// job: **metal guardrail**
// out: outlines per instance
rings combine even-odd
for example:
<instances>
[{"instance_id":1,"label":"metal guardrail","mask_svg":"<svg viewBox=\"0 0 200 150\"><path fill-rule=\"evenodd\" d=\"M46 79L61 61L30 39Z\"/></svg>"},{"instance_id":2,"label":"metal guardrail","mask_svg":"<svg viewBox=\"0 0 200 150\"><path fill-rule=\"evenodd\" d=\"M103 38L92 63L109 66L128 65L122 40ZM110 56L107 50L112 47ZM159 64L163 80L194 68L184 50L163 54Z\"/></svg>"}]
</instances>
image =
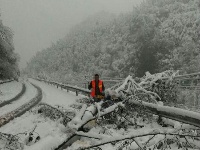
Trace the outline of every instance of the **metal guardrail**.
<instances>
[{"instance_id":1,"label":"metal guardrail","mask_svg":"<svg viewBox=\"0 0 200 150\"><path fill-rule=\"evenodd\" d=\"M52 81L47 81L42 79L34 78L35 79L39 81L42 81L48 84L50 84L56 86L57 88L60 87L62 89L66 89L68 92L69 90L75 92L77 97L79 93L81 93L87 96L89 95L91 91L87 89L78 87L77 86L67 85L65 84Z\"/></svg>"},{"instance_id":2,"label":"metal guardrail","mask_svg":"<svg viewBox=\"0 0 200 150\"><path fill-rule=\"evenodd\" d=\"M179 86L185 88L189 87L190 88L200 88L200 72L196 72L198 73L184 74L186 75L180 75L173 77L173 80L178 81ZM162 78L162 80L166 80L170 78L164 77L166 78Z\"/></svg>"},{"instance_id":3,"label":"metal guardrail","mask_svg":"<svg viewBox=\"0 0 200 150\"><path fill-rule=\"evenodd\" d=\"M188 77L195 76L199 75L200 77L200 72L196 72L196 73L187 74L183 75L179 75L174 77L176 79L177 78Z\"/></svg>"},{"instance_id":4,"label":"metal guardrail","mask_svg":"<svg viewBox=\"0 0 200 150\"><path fill-rule=\"evenodd\" d=\"M158 115L162 117L168 118L174 120L188 124L193 125L197 127L200 127L200 113L195 112L182 109L173 107L165 106L161 106L159 105L146 102L132 101L130 101L130 103L135 105L136 107L141 106L142 106L146 108L152 112L154 114Z\"/></svg>"},{"instance_id":5,"label":"metal guardrail","mask_svg":"<svg viewBox=\"0 0 200 150\"><path fill-rule=\"evenodd\" d=\"M174 76L173 79L179 79L183 78L184 79L188 77L195 76L200 76L200 72L196 72L198 73L193 73L189 74L181 75ZM167 77L163 77L162 79L164 80L165 79L170 79Z\"/></svg>"},{"instance_id":6,"label":"metal guardrail","mask_svg":"<svg viewBox=\"0 0 200 150\"><path fill-rule=\"evenodd\" d=\"M172 107L166 106L159 106L159 105L146 102L141 102L143 103L136 101L135 101L130 102L137 106L141 106L142 105L153 113L159 115L159 116L167 118L181 122L192 125L199 127L200 127L200 113L195 112L186 110L179 108ZM46 81L41 79L37 79L37 80L46 82L47 83L55 85L55 86L67 89L71 89L75 91L77 91L76 92L78 96L78 92L82 92L86 94L89 94L90 92L89 90L73 86L68 85L64 85L64 84L51 81ZM184 76L179 76L182 77Z\"/></svg>"}]
</instances>

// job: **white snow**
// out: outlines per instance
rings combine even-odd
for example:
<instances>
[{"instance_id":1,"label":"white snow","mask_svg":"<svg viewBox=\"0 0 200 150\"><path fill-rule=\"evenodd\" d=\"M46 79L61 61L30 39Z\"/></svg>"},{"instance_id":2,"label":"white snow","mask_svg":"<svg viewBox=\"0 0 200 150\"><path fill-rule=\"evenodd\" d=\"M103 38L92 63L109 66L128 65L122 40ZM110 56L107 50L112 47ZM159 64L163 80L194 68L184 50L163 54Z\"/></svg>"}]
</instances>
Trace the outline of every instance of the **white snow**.
<instances>
[{"instance_id":1,"label":"white snow","mask_svg":"<svg viewBox=\"0 0 200 150\"><path fill-rule=\"evenodd\" d=\"M69 107L71 104L75 103L76 99L78 99L84 97L83 95L76 96L76 94L72 92L67 92L63 90L58 89L55 87L51 85L49 85L43 82L39 82L39 81L33 79L29 79L31 82L38 86L42 88L43 92L43 97L42 102L46 103L52 106L61 106L65 108Z\"/></svg>"},{"instance_id":2,"label":"white snow","mask_svg":"<svg viewBox=\"0 0 200 150\"><path fill-rule=\"evenodd\" d=\"M6 105L3 107L1 107L0 112L0 116L4 115L16 109L24 104L28 102L33 98L35 97L36 93L36 88L31 85L31 84L27 82L26 84L25 82L26 89L27 87L25 94L17 100L13 102L10 104Z\"/></svg>"},{"instance_id":3,"label":"white snow","mask_svg":"<svg viewBox=\"0 0 200 150\"><path fill-rule=\"evenodd\" d=\"M7 124L0 128L0 132L7 133L14 135L28 131L30 132L36 124L37 126L35 131L39 134L41 138L40 141L29 146L25 145L25 150L48 150L56 148L59 145L75 130L71 130L67 127L72 127L73 129L77 129L83 124L89 120L95 117L92 114L98 110L98 116L101 116L116 109L119 106L125 106L120 102L102 111L101 109L100 103L87 107L86 105L82 105L82 108L76 116L71 122L71 126L65 127L57 121L53 121L48 118L45 118L39 114L37 114L33 111L27 112L20 117L16 118ZM161 127L156 124L152 124L140 129L129 128L126 130L122 129L118 130L111 128L106 128L106 133L100 130L105 130L102 128L97 126L93 128L87 133L81 132L77 132L78 135L89 136L97 139L92 139L84 137L77 141L67 148L68 150L72 150L76 149L80 147L87 147L99 143L103 143L109 141L120 140L125 138L130 139L128 138L139 136L139 137L135 138L138 144L142 144L149 139L151 135L140 137L142 135L145 135L151 133L173 133L174 129L165 128L165 129ZM43 92L43 97L42 102L46 103L54 107L61 106L67 109L72 109L69 105L75 104L77 99L84 97L86 97L81 95L77 96L72 92L68 92L64 90L58 89L51 85L31 79L28 79L33 83L42 88ZM166 108L169 110L171 110L159 103L157 105L145 102L143 104L147 105L150 107L163 110ZM117 149L120 145L118 144L113 145L111 144L108 144L101 146L102 149L111 150ZM164 138L164 135L158 135L149 143L149 147L150 146L156 143L160 140ZM180 127L180 124L169 119L165 119L165 121L170 122L176 129ZM134 141L129 148L133 149L138 147ZM32 88L30 93L34 93ZM122 85L121 88L125 88ZM7 107L11 110L11 107ZM37 90L34 88L35 92ZM68 131L71 131L69 134Z\"/></svg>"},{"instance_id":4,"label":"white snow","mask_svg":"<svg viewBox=\"0 0 200 150\"><path fill-rule=\"evenodd\" d=\"M0 96L0 104L3 100L4 101L8 100L16 96L22 89L22 83L15 81L11 81L13 82L3 83L5 84L0 84L0 93L1 91Z\"/></svg>"},{"instance_id":5,"label":"white snow","mask_svg":"<svg viewBox=\"0 0 200 150\"><path fill-rule=\"evenodd\" d=\"M37 132L41 138L41 140L34 144L30 146L25 146L25 150L49 150L56 147L60 144L61 144L64 139L65 139L67 135L65 132L65 127L61 124L57 122L55 122L47 118L44 118L39 115L40 114L35 114L31 112L26 112L25 114L20 117L16 118L9 123L4 126L0 128L0 132L7 133L14 135L18 134L19 133L23 133L27 131L28 133L37 125L35 132ZM22 141L25 141L25 137L21 137Z\"/></svg>"},{"instance_id":6,"label":"white snow","mask_svg":"<svg viewBox=\"0 0 200 150\"><path fill-rule=\"evenodd\" d=\"M83 116L85 111L87 107L87 105L85 104L83 104L81 109L71 121L71 124L77 125L81 120L82 116Z\"/></svg>"},{"instance_id":7,"label":"white snow","mask_svg":"<svg viewBox=\"0 0 200 150\"><path fill-rule=\"evenodd\" d=\"M47 118L42 117L38 114L34 114L33 112L26 112L25 114L20 117L14 119L7 124L0 128L0 132L7 133L9 133L13 135L20 133L26 132L27 131L31 131L34 127L36 124L37 126L35 131L40 135L41 139L41 140L34 144L30 146L25 146L25 150L48 150L56 148L59 145L70 135L70 133L66 133L67 129L67 127L65 127L61 124L59 122L55 122ZM76 103L76 99L84 97L86 97L81 95L77 96L72 92L67 92L47 84L31 79L30 80L31 82L38 86L42 88L43 93L43 97L42 102L46 103L52 106L61 106L65 108L70 108L70 104ZM27 92L20 100L16 101L15 105L10 105L2 107L3 108L8 108L6 109L0 109L0 112L5 113L10 111L20 106L24 101L29 101L36 94L36 90L30 83L26 83L27 87Z\"/></svg>"},{"instance_id":8,"label":"white snow","mask_svg":"<svg viewBox=\"0 0 200 150\"><path fill-rule=\"evenodd\" d=\"M200 113L198 113L182 109L173 107L165 106L158 106L157 109L158 111L167 112L171 112L171 113L183 116L188 116L186 117L194 118L200 120Z\"/></svg>"}]
</instances>

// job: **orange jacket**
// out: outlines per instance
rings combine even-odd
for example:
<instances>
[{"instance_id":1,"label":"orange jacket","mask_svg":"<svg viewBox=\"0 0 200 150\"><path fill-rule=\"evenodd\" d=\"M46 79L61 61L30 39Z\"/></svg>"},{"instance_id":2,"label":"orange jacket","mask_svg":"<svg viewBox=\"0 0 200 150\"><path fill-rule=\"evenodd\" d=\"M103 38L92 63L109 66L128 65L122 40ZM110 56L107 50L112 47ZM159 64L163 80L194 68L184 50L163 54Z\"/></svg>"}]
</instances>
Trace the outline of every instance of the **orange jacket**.
<instances>
[{"instance_id":1,"label":"orange jacket","mask_svg":"<svg viewBox=\"0 0 200 150\"><path fill-rule=\"evenodd\" d=\"M91 81L92 85L92 90L90 94L92 97L95 97L96 93L95 88L96 90L96 87L95 80L93 80ZM103 90L103 81L101 80L99 80L98 84L100 94Z\"/></svg>"}]
</instances>

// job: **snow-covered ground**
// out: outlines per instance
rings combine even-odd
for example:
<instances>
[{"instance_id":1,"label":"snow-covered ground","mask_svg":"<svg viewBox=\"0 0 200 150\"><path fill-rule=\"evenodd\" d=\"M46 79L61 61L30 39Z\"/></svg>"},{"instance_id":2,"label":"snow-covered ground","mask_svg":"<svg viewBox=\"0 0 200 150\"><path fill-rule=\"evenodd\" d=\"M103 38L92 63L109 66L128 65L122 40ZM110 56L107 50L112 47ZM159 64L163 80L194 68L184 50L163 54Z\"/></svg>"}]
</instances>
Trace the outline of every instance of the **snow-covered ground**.
<instances>
[{"instance_id":1,"label":"snow-covered ground","mask_svg":"<svg viewBox=\"0 0 200 150\"><path fill-rule=\"evenodd\" d=\"M31 112L27 112L23 115L15 119L1 128L0 127L0 132L7 133L14 135L21 133L27 132L27 133L31 132L34 128L36 125L35 133L38 133L41 139L39 142L34 144L30 146L26 146L26 144L24 150L50 150L50 146L52 148L56 148L66 137L65 130L66 130L64 126L62 124L53 121L48 118L44 118L39 115L40 114L35 114ZM23 135L19 135L19 136L24 144L26 139L27 136Z\"/></svg>"},{"instance_id":2,"label":"snow-covered ground","mask_svg":"<svg viewBox=\"0 0 200 150\"><path fill-rule=\"evenodd\" d=\"M75 103L76 99L82 98L86 96L81 95L77 96L76 95L74 92L68 92L64 90L58 89L55 87L51 85L49 85L43 82L37 81L33 79L29 79L30 81L31 82L40 87L41 89L42 87L43 93L43 97L42 102L46 103L52 106L61 106L65 108L68 108L71 104Z\"/></svg>"},{"instance_id":3,"label":"snow-covered ground","mask_svg":"<svg viewBox=\"0 0 200 150\"><path fill-rule=\"evenodd\" d=\"M31 145L26 145L27 139L27 135L20 134L21 142L25 144L24 150L48 150L56 148L59 145L68 137L74 132L68 128L70 127L66 127L58 120L51 120L49 117L45 116L38 112L38 108L37 106L20 117L14 119L7 124L0 128L0 132L9 134L16 135L20 133L31 132L35 128L33 133L41 138L38 142L30 144ZM113 140L136 135L155 132L167 132L174 131L174 127L166 127L164 128L157 124L156 121L157 119L153 120L150 122L145 122L142 118L138 118L137 122L138 126L137 128L132 125L128 125L126 129L117 127L113 125L106 125L103 127L100 125L94 123L93 128L87 133L79 132L79 134L87 134L87 135L99 138L104 137L102 141L95 139L83 137L79 140L75 142L69 147L65 150L74 150L80 147L85 147L97 144L103 142L107 140L111 141ZM28 80L43 89L43 97L42 102L50 105L54 107L59 108L56 106L61 106L67 109L73 109L69 106L77 102L75 100L85 97L81 95L77 96L72 92L68 92L64 90L59 89L51 85L31 79ZM138 143L143 144L152 136L146 136L144 137L139 137L134 139L138 142L133 142L127 146L131 149L135 149L138 147ZM114 143L116 144L111 143L100 146L103 150L112 150L119 149L122 143ZM153 145L165 138L165 135L156 135L154 139L148 144ZM173 145L172 149L176 150L178 145ZM129 118L131 122L135 122L133 118ZM144 126L142 128L139 126ZM87 111L88 113L91 111Z\"/></svg>"},{"instance_id":4,"label":"snow-covered ground","mask_svg":"<svg viewBox=\"0 0 200 150\"><path fill-rule=\"evenodd\" d=\"M20 117L14 119L7 124L0 128L0 132L15 135L19 133L23 133L27 131L29 132L36 126L35 132L38 133L41 138L42 139L38 142L34 144L29 146L25 146L25 150L50 150L51 148L55 148L63 142L69 134L70 133L66 133L67 129L66 127L57 121L53 121L48 118L46 118L37 113L37 105L36 108L31 109L34 111L31 111L25 113L25 114ZM50 105L54 107L61 106L65 108L65 109L69 108L71 104L75 103L77 99L85 97L86 96L81 95L77 96L73 92L69 92L65 91L44 83L31 79L29 79L32 83L42 88L43 93L43 97L42 102ZM36 89L29 83L27 83L28 87L27 90L31 96L29 97L22 97L22 101L16 101L16 107L19 107L20 104L24 99L24 102L30 100L30 97L33 97L33 93L35 94L36 93ZM1 114L4 112L8 112L14 108L8 105L5 109L1 110L0 109ZM24 139L27 139L24 137L22 137L22 143L24 143ZM7 107L9 110L6 109Z\"/></svg>"},{"instance_id":5,"label":"snow-covered ground","mask_svg":"<svg viewBox=\"0 0 200 150\"><path fill-rule=\"evenodd\" d=\"M11 81L13 82L3 83L5 84L0 84L0 102L8 100L16 96L22 89L22 83L15 81Z\"/></svg>"},{"instance_id":6,"label":"snow-covered ground","mask_svg":"<svg viewBox=\"0 0 200 150\"><path fill-rule=\"evenodd\" d=\"M31 85L31 84L27 82L25 83L26 89L26 90L23 96L19 98L19 99L15 101L10 104L3 106L0 110L0 116L1 116L14 110L26 103L30 101L34 96L35 98L36 92L36 88Z\"/></svg>"}]
</instances>

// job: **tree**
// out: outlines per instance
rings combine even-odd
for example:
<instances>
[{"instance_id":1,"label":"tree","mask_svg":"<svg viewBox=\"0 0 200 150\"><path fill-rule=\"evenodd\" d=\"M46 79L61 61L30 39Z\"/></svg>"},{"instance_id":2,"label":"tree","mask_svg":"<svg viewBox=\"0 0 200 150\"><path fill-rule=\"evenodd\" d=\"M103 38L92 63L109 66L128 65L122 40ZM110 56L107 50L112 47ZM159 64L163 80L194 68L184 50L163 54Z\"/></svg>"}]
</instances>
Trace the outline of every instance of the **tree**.
<instances>
[{"instance_id":1,"label":"tree","mask_svg":"<svg viewBox=\"0 0 200 150\"><path fill-rule=\"evenodd\" d=\"M14 78L14 79L18 78L19 74L18 62L19 58L18 54L14 53L13 38L13 34L10 28L7 27L3 25L2 20L0 20L0 79L5 79Z\"/></svg>"}]
</instances>

